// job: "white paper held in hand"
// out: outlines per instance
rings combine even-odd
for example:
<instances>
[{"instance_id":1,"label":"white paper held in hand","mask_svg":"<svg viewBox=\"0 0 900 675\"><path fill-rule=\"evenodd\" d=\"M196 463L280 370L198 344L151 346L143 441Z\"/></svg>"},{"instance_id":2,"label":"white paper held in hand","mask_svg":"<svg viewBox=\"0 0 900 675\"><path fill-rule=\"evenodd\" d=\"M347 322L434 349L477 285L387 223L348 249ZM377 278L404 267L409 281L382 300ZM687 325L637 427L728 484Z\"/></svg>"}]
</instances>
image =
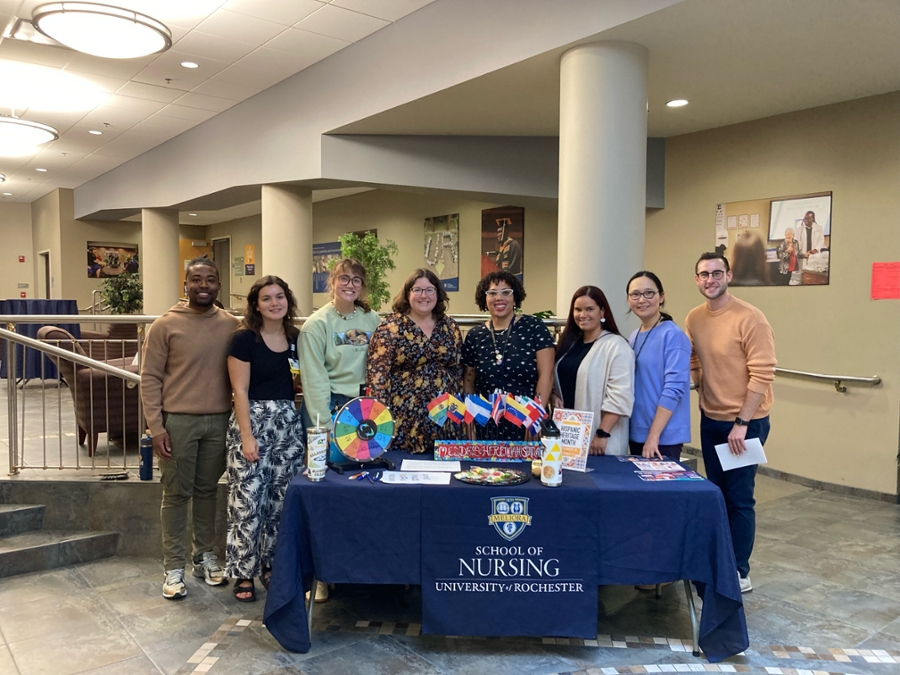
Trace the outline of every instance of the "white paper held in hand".
<instances>
[{"instance_id":1,"label":"white paper held in hand","mask_svg":"<svg viewBox=\"0 0 900 675\"><path fill-rule=\"evenodd\" d=\"M723 471L727 471L746 466L757 464L765 464L767 461L762 444L758 438L744 439L745 448L745 452L738 456L732 454L727 443L716 445L715 449L722 467Z\"/></svg>"}]
</instances>

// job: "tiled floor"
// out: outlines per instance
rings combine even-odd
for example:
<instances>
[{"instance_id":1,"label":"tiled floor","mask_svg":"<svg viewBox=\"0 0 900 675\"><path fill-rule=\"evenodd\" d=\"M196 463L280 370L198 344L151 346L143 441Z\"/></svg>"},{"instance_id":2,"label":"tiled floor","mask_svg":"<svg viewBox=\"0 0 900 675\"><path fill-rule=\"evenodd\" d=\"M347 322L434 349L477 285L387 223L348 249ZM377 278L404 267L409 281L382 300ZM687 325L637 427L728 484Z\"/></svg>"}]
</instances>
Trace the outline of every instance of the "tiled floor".
<instances>
[{"instance_id":1,"label":"tiled floor","mask_svg":"<svg viewBox=\"0 0 900 675\"><path fill-rule=\"evenodd\" d=\"M115 674L208 672L212 674L287 675L293 673L399 675L407 673L502 674L693 672L900 674L900 506L820 492L763 477L758 478L758 534L752 562L753 592L744 596L751 644L746 654L713 666L690 654L691 629L680 584L664 588L662 600L629 587L602 587L596 644L586 641L449 638L420 635L420 593L392 587L341 586L326 605L317 606L312 650L305 655L286 653L259 622L266 593L259 587L260 601L251 605L235 603L230 588L211 588L190 577L188 598L179 602L165 601L159 592L162 578L159 562L144 558L121 558L0 580L0 675L94 673ZM28 452L43 450L43 432L49 445L56 442L55 419L46 432L37 428L40 399L26 388ZM74 474L91 481L90 472L28 470L28 480ZM85 454L63 428L65 460ZM63 391L61 411L64 426L73 424L68 392ZM0 390L0 428L6 429L5 389ZM3 433L0 451L7 450Z\"/></svg>"},{"instance_id":2,"label":"tiled floor","mask_svg":"<svg viewBox=\"0 0 900 675\"><path fill-rule=\"evenodd\" d=\"M690 654L690 626L680 585L668 586L660 600L626 586L601 588L597 647L590 641L449 638L420 635L419 592L415 588L339 586L330 602L318 606L312 651L302 655L285 652L259 622L265 595L261 587L257 604L237 604L228 588L211 588L190 577L188 597L180 602L165 601L160 594L161 574L158 561L140 558L118 558L69 568L0 580L0 674L145 673L277 674L534 673L707 672L900 674L900 507L820 492L760 477L758 539L752 562L754 591L744 596L752 647L745 654L713 667Z\"/></svg>"}]
</instances>

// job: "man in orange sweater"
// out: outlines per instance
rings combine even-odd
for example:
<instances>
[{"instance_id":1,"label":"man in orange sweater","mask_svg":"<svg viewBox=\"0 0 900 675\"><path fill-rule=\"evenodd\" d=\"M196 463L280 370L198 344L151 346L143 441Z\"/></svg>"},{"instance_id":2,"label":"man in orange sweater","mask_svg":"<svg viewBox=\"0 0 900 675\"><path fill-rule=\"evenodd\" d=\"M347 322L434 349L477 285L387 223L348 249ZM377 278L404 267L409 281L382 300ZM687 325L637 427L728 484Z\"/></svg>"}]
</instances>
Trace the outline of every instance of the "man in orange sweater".
<instances>
[{"instance_id":1,"label":"man in orange sweater","mask_svg":"<svg viewBox=\"0 0 900 675\"><path fill-rule=\"evenodd\" d=\"M741 455L745 450L744 440L757 437L764 445L770 429L769 412L773 399L772 387L776 362L773 332L762 311L728 293L728 283L733 279L728 260L720 253L703 253L695 267L695 281L706 302L690 312L684 325L692 344L691 375L699 390L701 414L701 446L708 479L720 488L725 499L742 593L752 590L749 574L749 561L755 537L755 501L754 496L756 465L723 471L715 449L716 445L727 443L732 454Z\"/></svg>"},{"instance_id":2,"label":"man in orange sweater","mask_svg":"<svg viewBox=\"0 0 900 675\"><path fill-rule=\"evenodd\" d=\"M214 305L220 286L218 271L213 261L199 257L188 264L185 277L188 302L175 305L153 323L145 345L141 376L141 391L144 414L151 434L154 452L158 456L163 489L161 516L165 578L162 595L168 599L182 598L188 593L184 583L185 563L185 541L188 507L192 502L193 524L193 574L212 586L228 583L214 553L217 486L225 468L225 441L231 404L231 389L227 369L227 357L232 335L238 326L237 319Z\"/></svg>"}]
</instances>

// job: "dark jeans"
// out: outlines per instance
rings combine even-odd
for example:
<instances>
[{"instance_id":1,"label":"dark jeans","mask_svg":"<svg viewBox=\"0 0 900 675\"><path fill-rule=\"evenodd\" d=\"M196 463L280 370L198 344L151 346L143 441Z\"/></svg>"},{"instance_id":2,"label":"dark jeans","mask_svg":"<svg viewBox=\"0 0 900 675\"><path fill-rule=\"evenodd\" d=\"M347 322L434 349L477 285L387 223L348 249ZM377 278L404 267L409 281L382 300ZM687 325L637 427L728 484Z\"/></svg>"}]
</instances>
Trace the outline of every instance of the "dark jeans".
<instances>
[{"instance_id":1,"label":"dark jeans","mask_svg":"<svg viewBox=\"0 0 900 675\"><path fill-rule=\"evenodd\" d=\"M741 577L747 577L750 569L749 560L752 552L755 536L755 503L754 494L757 466L753 465L723 472L714 446L725 443L735 423L714 420L701 413L700 433L702 453L708 479L722 491L724 497L729 520L737 568ZM766 441L770 430L770 418L766 417L749 421L746 438L758 438L763 445Z\"/></svg>"},{"instance_id":2,"label":"dark jeans","mask_svg":"<svg viewBox=\"0 0 900 675\"><path fill-rule=\"evenodd\" d=\"M680 455L684 444L677 444L675 445L659 445L658 447L659 451L665 458L680 461ZM644 444L632 441L629 441L630 455L642 455Z\"/></svg>"}]
</instances>

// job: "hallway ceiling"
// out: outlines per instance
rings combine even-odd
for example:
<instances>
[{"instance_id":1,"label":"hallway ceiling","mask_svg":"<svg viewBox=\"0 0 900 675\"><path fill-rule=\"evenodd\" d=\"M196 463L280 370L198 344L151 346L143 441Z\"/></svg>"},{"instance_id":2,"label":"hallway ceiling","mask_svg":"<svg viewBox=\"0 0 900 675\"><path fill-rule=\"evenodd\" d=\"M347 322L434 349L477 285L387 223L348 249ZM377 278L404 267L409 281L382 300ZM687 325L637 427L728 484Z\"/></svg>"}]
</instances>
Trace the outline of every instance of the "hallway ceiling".
<instances>
[{"instance_id":1,"label":"hallway ceiling","mask_svg":"<svg viewBox=\"0 0 900 675\"><path fill-rule=\"evenodd\" d=\"M602 39L636 42L649 48L650 58L648 80L649 136L668 137L893 91L900 90L900 0L752 0L686 0L601 34ZM559 121L559 58L569 45L337 129L333 133L362 134L557 136ZM691 104L680 109L666 108L666 101L685 97Z\"/></svg>"},{"instance_id":2,"label":"hallway ceiling","mask_svg":"<svg viewBox=\"0 0 900 675\"><path fill-rule=\"evenodd\" d=\"M24 94L0 85L0 113L51 125L60 131L60 138L32 156L0 157L0 172L8 177L0 188L3 201L31 202L58 187L74 188L133 158L426 5L434 0L98 0L142 12L164 22L173 33L173 48L161 54L126 60L104 59L53 46L5 37L20 19L30 19L33 9L47 0L0 0L0 75L25 68L25 80L73 76L77 85L94 86L97 100L72 108L64 101L46 101L55 86ZM196 63L200 67L190 70L180 65L184 60ZM22 99L44 99L29 107Z\"/></svg>"}]
</instances>

